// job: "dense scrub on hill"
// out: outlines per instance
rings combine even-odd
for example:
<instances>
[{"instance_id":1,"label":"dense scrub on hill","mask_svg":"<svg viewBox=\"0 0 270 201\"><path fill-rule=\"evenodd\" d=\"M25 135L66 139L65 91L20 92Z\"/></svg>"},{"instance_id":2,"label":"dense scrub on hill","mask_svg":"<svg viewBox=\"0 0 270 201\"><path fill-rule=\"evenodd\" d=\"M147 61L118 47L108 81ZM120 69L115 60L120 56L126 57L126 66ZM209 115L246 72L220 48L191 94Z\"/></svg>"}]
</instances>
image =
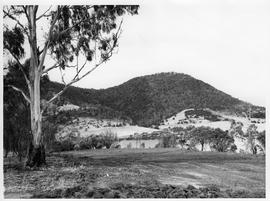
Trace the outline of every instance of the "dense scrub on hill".
<instances>
[{"instance_id":1,"label":"dense scrub on hill","mask_svg":"<svg viewBox=\"0 0 270 201\"><path fill-rule=\"evenodd\" d=\"M150 75L134 78L118 86L100 90L76 88L77 87L72 87L63 94L63 98L74 104L80 105L89 104L98 104L114 109L112 110L120 111L131 118L136 125L149 126L160 123L164 119L169 117L187 108L209 108L216 111L223 111L231 114L244 115L243 112L247 113L250 108L254 111L256 111L261 118L265 112L263 107L254 106L233 97L216 89L210 85L185 74L175 73L160 73L158 74ZM61 87L61 85L56 83L52 83L50 84L52 92Z\"/></svg>"}]
</instances>

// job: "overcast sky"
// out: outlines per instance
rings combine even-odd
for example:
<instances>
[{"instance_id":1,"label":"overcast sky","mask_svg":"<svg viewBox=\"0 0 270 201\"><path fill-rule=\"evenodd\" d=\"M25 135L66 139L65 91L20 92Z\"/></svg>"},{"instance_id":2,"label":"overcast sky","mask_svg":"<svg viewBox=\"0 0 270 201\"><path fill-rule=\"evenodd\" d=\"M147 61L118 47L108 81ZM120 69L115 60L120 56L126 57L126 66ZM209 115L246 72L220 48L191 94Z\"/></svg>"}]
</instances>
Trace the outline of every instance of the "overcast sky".
<instances>
[{"instance_id":1,"label":"overcast sky","mask_svg":"<svg viewBox=\"0 0 270 201\"><path fill-rule=\"evenodd\" d=\"M195 0L167 0L161 3L161 1L143 2L139 10L139 15L130 17L124 17L123 32L119 44L118 53L113 56L110 61L99 68L75 85L80 87L97 89L110 87L118 85L134 77L161 72L175 72L188 74L194 77L210 84L216 88L242 100L246 101L259 105L265 105L266 97L266 80L269 76L270 36L270 4L268 0L263 1L233 0L234 1L222 0L201 1ZM58 72L54 71L48 75L53 80L60 81Z\"/></svg>"}]
</instances>

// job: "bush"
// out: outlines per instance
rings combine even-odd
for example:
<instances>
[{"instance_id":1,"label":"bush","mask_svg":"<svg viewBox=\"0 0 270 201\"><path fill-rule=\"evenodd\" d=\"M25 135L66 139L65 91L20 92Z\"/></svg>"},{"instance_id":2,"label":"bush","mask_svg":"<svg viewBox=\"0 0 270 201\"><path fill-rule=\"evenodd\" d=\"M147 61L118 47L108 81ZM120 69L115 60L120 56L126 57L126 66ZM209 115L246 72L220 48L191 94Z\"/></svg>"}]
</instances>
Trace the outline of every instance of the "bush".
<instances>
[{"instance_id":1,"label":"bush","mask_svg":"<svg viewBox=\"0 0 270 201\"><path fill-rule=\"evenodd\" d=\"M237 146L234 144L233 144L230 149L231 152L235 152L237 150Z\"/></svg>"},{"instance_id":2,"label":"bush","mask_svg":"<svg viewBox=\"0 0 270 201\"><path fill-rule=\"evenodd\" d=\"M108 149L110 148L112 144L118 140L117 134L112 132L111 130L106 130L105 133L101 133L102 140L103 142L102 144Z\"/></svg>"},{"instance_id":3,"label":"bush","mask_svg":"<svg viewBox=\"0 0 270 201\"><path fill-rule=\"evenodd\" d=\"M257 139L263 147L265 150L265 131L263 131L259 133L257 137Z\"/></svg>"},{"instance_id":4,"label":"bush","mask_svg":"<svg viewBox=\"0 0 270 201\"><path fill-rule=\"evenodd\" d=\"M90 136L86 138L82 138L79 142L79 149L81 150L88 149L92 149L93 147L93 145L92 136Z\"/></svg>"},{"instance_id":5,"label":"bush","mask_svg":"<svg viewBox=\"0 0 270 201\"><path fill-rule=\"evenodd\" d=\"M57 141L55 142L53 147L54 151L60 151L58 152L65 151L70 151L74 150L75 144L72 140L68 139L66 139L62 141Z\"/></svg>"}]
</instances>

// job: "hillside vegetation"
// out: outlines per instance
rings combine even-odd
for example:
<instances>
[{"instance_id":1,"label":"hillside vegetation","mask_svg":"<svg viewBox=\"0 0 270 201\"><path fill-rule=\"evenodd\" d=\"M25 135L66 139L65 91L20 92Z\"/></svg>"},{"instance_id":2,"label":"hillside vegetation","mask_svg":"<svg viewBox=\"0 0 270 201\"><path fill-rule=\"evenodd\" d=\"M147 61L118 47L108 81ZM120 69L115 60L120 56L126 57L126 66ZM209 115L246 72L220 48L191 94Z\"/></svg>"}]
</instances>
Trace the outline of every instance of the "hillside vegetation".
<instances>
[{"instance_id":1,"label":"hillside vegetation","mask_svg":"<svg viewBox=\"0 0 270 201\"><path fill-rule=\"evenodd\" d=\"M264 108L260 107L244 102L218 90L210 85L204 82L185 74L177 73L160 73L158 74L150 75L134 78L118 86L99 90L89 89L85 89L74 87L69 88L63 95L63 99L77 105L84 105L91 104L105 106L115 111L122 112L122 114L131 118L136 125L146 126L157 125L163 120L187 108L209 108L216 111L221 111L230 114L243 116L245 112L246 115L250 108L255 115L264 116ZM60 83L49 82L50 90L54 92L58 91L62 87Z\"/></svg>"}]
</instances>

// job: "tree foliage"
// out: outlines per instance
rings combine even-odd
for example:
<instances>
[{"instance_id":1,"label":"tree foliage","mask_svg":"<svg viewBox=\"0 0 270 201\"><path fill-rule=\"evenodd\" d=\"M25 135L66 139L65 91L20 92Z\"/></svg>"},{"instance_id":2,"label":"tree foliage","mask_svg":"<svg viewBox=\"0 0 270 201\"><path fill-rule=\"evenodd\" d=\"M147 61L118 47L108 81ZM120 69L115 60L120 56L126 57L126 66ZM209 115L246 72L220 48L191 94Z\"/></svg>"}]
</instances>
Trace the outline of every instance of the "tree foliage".
<instances>
[{"instance_id":1,"label":"tree foliage","mask_svg":"<svg viewBox=\"0 0 270 201\"><path fill-rule=\"evenodd\" d=\"M11 152L18 154L20 157L25 156L28 144L31 139L30 130L30 112L27 103L24 99L20 91L15 90L9 86L13 85L15 87L20 87L26 91L26 85L23 78L21 77L21 73L18 68L18 64L14 62L9 62L9 71L4 77L4 108L3 106L4 114L4 149L6 153Z\"/></svg>"},{"instance_id":2,"label":"tree foliage","mask_svg":"<svg viewBox=\"0 0 270 201\"><path fill-rule=\"evenodd\" d=\"M257 137L257 139L263 147L265 150L265 131L263 131L259 133Z\"/></svg>"},{"instance_id":3,"label":"tree foliage","mask_svg":"<svg viewBox=\"0 0 270 201\"><path fill-rule=\"evenodd\" d=\"M243 124L241 122L237 122L233 121L232 120L230 128L228 132L229 132L229 135L234 136L238 135L239 136L244 136L244 133L242 129L243 128Z\"/></svg>"},{"instance_id":4,"label":"tree foliage","mask_svg":"<svg viewBox=\"0 0 270 201\"><path fill-rule=\"evenodd\" d=\"M96 55L98 57L102 60L106 60L111 56L113 49L117 46L120 32L120 28L115 32L111 32L118 28L116 19L126 13L137 14L138 6L118 6L110 5L92 6L64 6L58 11L53 11L51 17L51 23L58 13L59 17L57 23L52 29L51 42L49 45L49 49L54 59L59 61L59 66L63 69L77 57L81 54L85 57L87 61L92 61Z\"/></svg>"},{"instance_id":5,"label":"tree foliage","mask_svg":"<svg viewBox=\"0 0 270 201\"><path fill-rule=\"evenodd\" d=\"M192 142L196 144L199 143L201 144L201 151L204 151L204 146L207 142L208 144L212 138L212 137L211 133L212 135L213 129L209 127L200 126L202 127L196 127L192 129L189 133L189 137Z\"/></svg>"},{"instance_id":6,"label":"tree foliage","mask_svg":"<svg viewBox=\"0 0 270 201\"><path fill-rule=\"evenodd\" d=\"M247 142L247 149L248 149L254 154L258 153L257 152L256 142L256 138L258 135L257 126L255 124L251 124L248 128L246 132Z\"/></svg>"},{"instance_id":7,"label":"tree foliage","mask_svg":"<svg viewBox=\"0 0 270 201\"><path fill-rule=\"evenodd\" d=\"M30 120L32 141L29 147L27 165L32 166L46 164L42 132L42 115L50 105L50 103L56 100L71 85L77 82L89 74L102 64L110 59L118 45L118 41L121 33L122 21L116 21L127 12L132 15L137 14L138 6L120 5L98 5L94 6L86 5L70 6L66 5L52 6L43 13L38 13L40 7L37 5L10 5L3 7L4 19L3 37L4 41L4 50L12 56L21 72L27 87L24 89L10 84L10 87L19 92L30 106ZM48 72L57 68L60 70L64 87L46 101L41 101L41 93L40 88L42 77L47 75ZM24 48L28 44L30 52L29 63L27 70L21 61L25 54ZM73 68L75 71L73 78L67 82L61 72L67 68ZM37 30L40 20L46 20L41 23L49 24L49 29L40 34ZM51 67L44 66L48 58L48 54L55 62ZM79 60L85 59L83 65Z\"/></svg>"},{"instance_id":8,"label":"tree foliage","mask_svg":"<svg viewBox=\"0 0 270 201\"><path fill-rule=\"evenodd\" d=\"M62 79L64 86L59 92L50 97L49 102L53 101L66 90L69 86L85 77L103 63L110 59L118 45L119 39L122 29L122 20L119 18L125 14L137 15L139 6L135 5L80 5L76 6L74 5L52 6L38 17L37 15L39 8L38 6L4 6L4 28L3 32L4 40L4 49L7 53L11 54L18 64L19 69L23 72L27 84L30 91L31 78L45 76L50 71L57 68L61 71L71 67L75 69L75 76L67 83L62 75ZM40 73L38 74L27 72L23 69L20 61L25 55L24 46L28 43L32 52L30 59L30 65L38 65L36 66L31 66L32 72L34 68L39 68ZM38 34L36 28L38 22L43 19L47 19L50 26L49 30L42 35ZM45 67L44 62L48 53L55 61L54 65ZM14 22L16 26L11 27L10 21ZM78 62L85 57L85 63ZM45 41L44 44L40 44L40 41ZM92 61L94 65L89 65Z\"/></svg>"},{"instance_id":9,"label":"tree foliage","mask_svg":"<svg viewBox=\"0 0 270 201\"><path fill-rule=\"evenodd\" d=\"M211 133L210 146L214 149L219 152L225 152L230 151L232 146L234 146L234 138L228 134L228 131L224 131L219 128L213 129L213 132ZM235 149L234 147L233 149Z\"/></svg>"},{"instance_id":10,"label":"tree foliage","mask_svg":"<svg viewBox=\"0 0 270 201\"><path fill-rule=\"evenodd\" d=\"M23 46L23 45L25 41L24 37L23 32L20 27L15 26L17 27L15 27L11 29L6 29L3 34L4 39L3 44L4 49L9 50L18 58L22 58L25 54L25 52Z\"/></svg>"},{"instance_id":11,"label":"tree foliage","mask_svg":"<svg viewBox=\"0 0 270 201\"><path fill-rule=\"evenodd\" d=\"M228 131L224 131L219 128L214 128L201 126L201 127L192 127L188 133L188 140L189 140L191 144L201 144L201 151L203 151L204 147L205 144L209 144L211 148L219 152L235 151L237 148L234 144L234 140L233 136L229 135Z\"/></svg>"}]
</instances>

